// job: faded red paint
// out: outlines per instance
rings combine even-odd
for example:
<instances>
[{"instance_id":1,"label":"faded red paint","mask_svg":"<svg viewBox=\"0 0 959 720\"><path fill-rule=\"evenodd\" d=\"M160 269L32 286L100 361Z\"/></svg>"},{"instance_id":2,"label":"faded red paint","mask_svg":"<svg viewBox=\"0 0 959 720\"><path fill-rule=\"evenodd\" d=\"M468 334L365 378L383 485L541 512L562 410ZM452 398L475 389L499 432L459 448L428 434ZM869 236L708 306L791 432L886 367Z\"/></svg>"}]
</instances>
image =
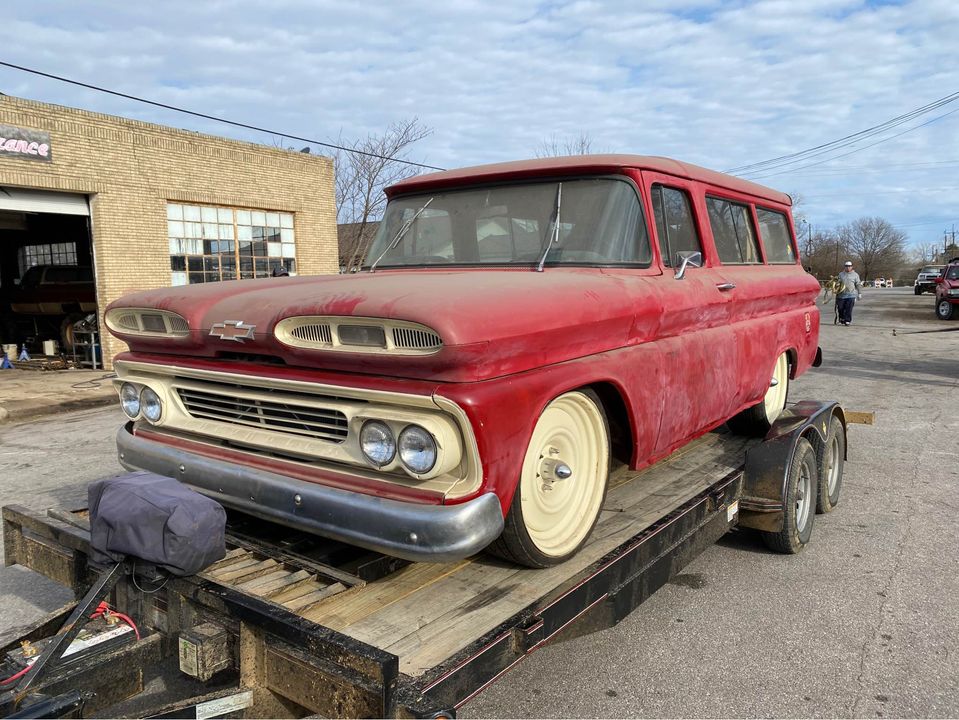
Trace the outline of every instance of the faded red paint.
<instances>
[{"instance_id":1,"label":"faded red paint","mask_svg":"<svg viewBox=\"0 0 959 720\"><path fill-rule=\"evenodd\" d=\"M804 372L816 357L819 317L814 304L820 285L798 265L723 265L718 261L702 198L703 191L789 213L789 197L768 188L666 159L629 156L597 156L488 166L410 178L386 191L391 195L534 177L622 174L638 188L647 218L651 218L650 185L666 181L692 192L706 264L677 281L662 264L654 223L648 222L654 258L651 268L550 267L540 274L528 268L386 269L350 275L247 280L147 291L123 297L113 307L152 307L179 312L193 328L189 339L173 340L121 336L133 351L117 358L361 388L447 397L465 410L474 431L485 473L479 493L494 490L506 512L518 480L521 461L536 419L552 398L576 388L605 382L619 394L628 411L633 448L630 463L635 469L649 464L764 398L777 356L790 352L794 377ZM347 315L398 319L421 323L437 331L445 346L432 356L402 357L289 348L274 339L273 328L280 319L300 315ZM212 325L228 320L257 326L252 339L240 343L209 336ZM224 361L219 355L236 352L275 356L285 365ZM318 471L305 480L343 487L344 475ZM391 484L387 493L416 502L431 501ZM368 482L353 482L356 492L383 494ZM735 290L722 292L717 285L735 283Z\"/></svg>"}]
</instances>

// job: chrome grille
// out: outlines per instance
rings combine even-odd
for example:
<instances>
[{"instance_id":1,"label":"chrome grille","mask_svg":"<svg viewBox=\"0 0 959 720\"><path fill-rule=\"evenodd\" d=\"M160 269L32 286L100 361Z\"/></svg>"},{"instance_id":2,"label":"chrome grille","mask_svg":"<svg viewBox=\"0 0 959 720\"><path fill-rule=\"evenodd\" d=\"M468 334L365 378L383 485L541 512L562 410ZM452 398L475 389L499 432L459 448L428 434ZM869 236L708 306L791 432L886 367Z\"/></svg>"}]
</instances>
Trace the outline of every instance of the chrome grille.
<instances>
[{"instance_id":1,"label":"chrome grille","mask_svg":"<svg viewBox=\"0 0 959 720\"><path fill-rule=\"evenodd\" d=\"M240 398L192 388L175 388L187 412L194 418L221 421L243 426L309 437L339 443L343 443L348 434L348 422L345 414L335 409L314 407L292 402Z\"/></svg>"},{"instance_id":2,"label":"chrome grille","mask_svg":"<svg viewBox=\"0 0 959 720\"><path fill-rule=\"evenodd\" d=\"M128 330L139 331L139 326L137 316L132 313L118 316L116 322L117 326Z\"/></svg>"},{"instance_id":3,"label":"chrome grille","mask_svg":"<svg viewBox=\"0 0 959 720\"><path fill-rule=\"evenodd\" d=\"M290 331L290 334L297 339L306 341L312 343L327 345L332 345L332 336L330 324L308 324L296 327Z\"/></svg>"},{"instance_id":4,"label":"chrome grille","mask_svg":"<svg viewBox=\"0 0 959 720\"><path fill-rule=\"evenodd\" d=\"M189 326L187 322L184 318L177 316L168 316L168 320L170 325L170 330L175 334L189 334Z\"/></svg>"},{"instance_id":5,"label":"chrome grille","mask_svg":"<svg viewBox=\"0 0 959 720\"><path fill-rule=\"evenodd\" d=\"M411 328L401 327L396 327L392 329L394 346L398 348L423 350L440 348L442 344L440 337L436 334L431 332Z\"/></svg>"}]
</instances>

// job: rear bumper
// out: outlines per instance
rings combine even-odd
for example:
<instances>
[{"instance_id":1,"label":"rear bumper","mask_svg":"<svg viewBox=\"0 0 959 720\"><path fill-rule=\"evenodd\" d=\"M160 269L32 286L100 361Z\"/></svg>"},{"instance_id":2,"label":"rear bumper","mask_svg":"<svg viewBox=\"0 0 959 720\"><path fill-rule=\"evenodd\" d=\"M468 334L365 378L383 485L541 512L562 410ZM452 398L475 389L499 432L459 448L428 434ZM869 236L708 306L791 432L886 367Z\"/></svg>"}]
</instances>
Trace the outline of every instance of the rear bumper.
<instances>
[{"instance_id":1,"label":"rear bumper","mask_svg":"<svg viewBox=\"0 0 959 720\"><path fill-rule=\"evenodd\" d=\"M117 433L119 461L126 468L144 470L174 478L227 506L258 517L411 561L439 562L465 558L482 550L500 534L504 525L500 501L494 493L486 493L468 502L452 505L420 505L327 487L256 469L204 457L134 436L126 424Z\"/></svg>"}]
</instances>

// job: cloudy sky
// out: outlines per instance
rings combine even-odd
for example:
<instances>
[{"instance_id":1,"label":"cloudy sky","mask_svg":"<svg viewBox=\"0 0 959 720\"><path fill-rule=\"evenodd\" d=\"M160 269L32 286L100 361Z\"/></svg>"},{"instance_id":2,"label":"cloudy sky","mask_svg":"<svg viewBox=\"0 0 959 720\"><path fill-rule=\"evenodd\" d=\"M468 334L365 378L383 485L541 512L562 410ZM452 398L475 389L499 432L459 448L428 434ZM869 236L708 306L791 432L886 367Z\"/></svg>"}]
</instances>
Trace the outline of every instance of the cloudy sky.
<instances>
[{"instance_id":1,"label":"cloudy sky","mask_svg":"<svg viewBox=\"0 0 959 720\"><path fill-rule=\"evenodd\" d=\"M534 156L544 141L588 136L594 151L667 155L723 171L794 153L851 135L959 92L959 4L953 0L864 1L860 0L653 0L364 2L312 0L216 0L155 3L34 0L6 5L0 32L0 59L162 102L323 141L361 137L415 116L434 133L414 147L408 158L446 168ZM959 224L959 94L957 100L851 144L744 175L803 198L803 209L814 227L827 227L865 215L883 216L908 233L914 244L942 240L943 230ZM0 92L269 144L280 138L233 128L0 67Z\"/></svg>"}]
</instances>

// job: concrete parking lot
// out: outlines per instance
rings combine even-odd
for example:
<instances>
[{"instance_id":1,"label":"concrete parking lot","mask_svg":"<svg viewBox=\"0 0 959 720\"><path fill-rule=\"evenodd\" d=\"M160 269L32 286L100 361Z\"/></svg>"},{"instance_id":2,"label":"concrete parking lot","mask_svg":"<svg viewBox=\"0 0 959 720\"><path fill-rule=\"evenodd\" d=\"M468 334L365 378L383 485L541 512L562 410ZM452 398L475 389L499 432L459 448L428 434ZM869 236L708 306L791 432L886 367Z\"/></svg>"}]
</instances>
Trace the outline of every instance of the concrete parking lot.
<instances>
[{"instance_id":1,"label":"concrete parking lot","mask_svg":"<svg viewBox=\"0 0 959 720\"><path fill-rule=\"evenodd\" d=\"M832 305L825 307L821 337L825 363L791 384L790 399L836 399L849 409L875 413L875 424L851 426L843 499L834 514L818 516L811 545L799 556L773 556L751 532L736 532L725 537L617 627L539 650L460 710L466 717L959 717L959 528L956 492L959 476L959 332L925 332L959 326L935 320L931 296L914 296L911 288L866 289L851 327L832 326ZM0 504L19 503L39 507L83 505L88 482L122 472L113 455L113 435L123 416L112 407L0 428ZM23 568L0 569L0 633L63 603L67 592Z\"/></svg>"}]
</instances>

